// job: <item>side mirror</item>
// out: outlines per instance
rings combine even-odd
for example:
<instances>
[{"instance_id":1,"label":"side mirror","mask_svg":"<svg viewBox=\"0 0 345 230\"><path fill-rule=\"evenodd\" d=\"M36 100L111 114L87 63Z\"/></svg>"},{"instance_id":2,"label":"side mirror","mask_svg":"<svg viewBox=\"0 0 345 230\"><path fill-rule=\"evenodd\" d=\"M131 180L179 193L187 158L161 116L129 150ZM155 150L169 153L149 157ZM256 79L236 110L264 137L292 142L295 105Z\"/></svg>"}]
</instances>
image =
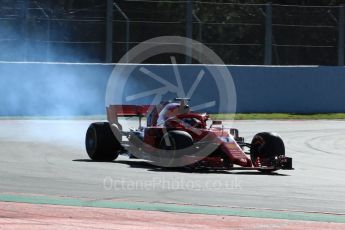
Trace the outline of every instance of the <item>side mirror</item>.
<instances>
[{"instance_id":1,"label":"side mirror","mask_svg":"<svg viewBox=\"0 0 345 230\"><path fill-rule=\"evenodd\" d=\"M238 139L239 137L239 133L238 129L231 128L230 130L230 134L235 138L233 139Z\"/></svg>"},{"instance_id":2,"label":"side mirror","mask_svg":"<svg viewBox=\"0 0 345 230\"><path fill-rule=\"evenodd\" d=\"M208 127L212 126L213 121L209 119L207 119L206 122L206 126Z\"/></svg>"}]
</instances>

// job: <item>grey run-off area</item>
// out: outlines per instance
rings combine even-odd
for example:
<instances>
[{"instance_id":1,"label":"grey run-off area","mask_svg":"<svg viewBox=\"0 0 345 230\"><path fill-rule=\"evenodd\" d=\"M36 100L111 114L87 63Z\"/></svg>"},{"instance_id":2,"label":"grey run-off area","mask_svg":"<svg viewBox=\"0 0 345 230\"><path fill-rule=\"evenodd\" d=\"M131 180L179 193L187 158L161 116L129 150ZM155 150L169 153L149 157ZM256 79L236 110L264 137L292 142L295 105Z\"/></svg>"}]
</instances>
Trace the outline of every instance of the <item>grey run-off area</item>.
<instances>
[{"instance_id":1,"label":"grey run-off area","mask_svg":"<svg viewBox=\"0 0 345 230\"><path fill-rule=\"evenodd\" d=\"M76 197L100 200L109 200L154 202L232 207L246 207L311 211L339 213L345 213L345 172L344 168L345 158L345 121L235 121L232 125L240 130L240 134L249 142L255 133L263 131L274 131L280 134L285 142L287 150L287 155L293 157L295 171L280 171L276 174L270 175L264 175L257 172L234 171L214 172L207 173L164 170L151 166L141 160L130 160L125 157L119 157L116 161L109 163L90 162L84 148L84 137L87 127L92 121L79 120L75 121L31 120L0 120L0 143L1 147L0 174L0 193L34 194L71 197ZM129 126L134 126L135 122L129 121ZM225 125L231 125L225 121Z\"/></svg>"}]
</instances>

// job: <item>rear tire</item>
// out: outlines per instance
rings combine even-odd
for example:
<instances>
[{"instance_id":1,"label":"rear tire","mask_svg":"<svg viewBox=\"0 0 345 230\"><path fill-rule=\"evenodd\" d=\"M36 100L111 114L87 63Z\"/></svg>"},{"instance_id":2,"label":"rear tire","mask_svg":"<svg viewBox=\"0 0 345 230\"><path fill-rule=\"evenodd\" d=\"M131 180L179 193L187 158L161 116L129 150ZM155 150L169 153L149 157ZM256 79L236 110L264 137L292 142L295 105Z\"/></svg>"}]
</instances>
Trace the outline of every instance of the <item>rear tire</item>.
<instances>
[{"instance_id":1,"label":"rear tire","mask_svg":"<svg viewBox=\"0 0 345 230\"><path fill-rule=\"evenodd\" d=\"M89 127L86 134L85 141L86 150L91 160L98 161L102 161L106 162L115 160L118 156L119 152L121 148L121 144L119 142L115 137L112 131L108 122L98 122L96 123L92 123Z\"/></svg>"}]
</instances>

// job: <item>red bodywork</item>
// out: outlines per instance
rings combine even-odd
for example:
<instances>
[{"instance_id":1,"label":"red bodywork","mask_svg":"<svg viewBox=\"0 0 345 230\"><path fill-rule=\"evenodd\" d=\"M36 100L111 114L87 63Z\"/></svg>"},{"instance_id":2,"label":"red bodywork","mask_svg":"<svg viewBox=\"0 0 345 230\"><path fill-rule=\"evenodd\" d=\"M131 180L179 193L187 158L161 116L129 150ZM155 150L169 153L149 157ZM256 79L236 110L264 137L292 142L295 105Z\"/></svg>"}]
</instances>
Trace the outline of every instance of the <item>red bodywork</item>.
<instances>
[{"instance_id":1,"label":"red bodywork","mask_svg":"<svg viewBox=\"0 0 345 230\"><path fill-rule=\"evenodd\" d=\"M184 114L178 114L173 118L166 121L164 126L157 126L157 121L158 115L162 107L149 105L112 105L107 108L108 121L111 123L117 124L121 127L118 121L118 117L123 116L136 116L140 118L149 115L151 116L151 124L148 124L149 127L141 128L144 138L144 143L155 148L159 148L159 143L167 129L179 130L187 132L192 136L195 143L202 140L207 136L207 139L218 145L217 152L223 154L213 154L201 160L204 163L211 167L220 167L224 165L222 157L226 156L231 164L235 164L244 167L254 167L249 157L244 152L234 139L232 135L221 127L215 127L207 128L206 122L209 118L207 114L194 113L192 112ZM185 119L194 119L198 121L194 127L187 125L182 121ZM150 151L149 148L145 151Z\"/></svg>"},{"instance_id":2,"label":"red bodywork","mask_svg":"<svg viewBox=\"0 0 345 230\"><path fill-rule=\"evenodd\" d=\"M153 107L150 105L139 105L141 106L135 105L111 105L108 109L110 113L113 113L118 116L145 116L147 113L150 107Z\"/></svg>"}]
</instances>

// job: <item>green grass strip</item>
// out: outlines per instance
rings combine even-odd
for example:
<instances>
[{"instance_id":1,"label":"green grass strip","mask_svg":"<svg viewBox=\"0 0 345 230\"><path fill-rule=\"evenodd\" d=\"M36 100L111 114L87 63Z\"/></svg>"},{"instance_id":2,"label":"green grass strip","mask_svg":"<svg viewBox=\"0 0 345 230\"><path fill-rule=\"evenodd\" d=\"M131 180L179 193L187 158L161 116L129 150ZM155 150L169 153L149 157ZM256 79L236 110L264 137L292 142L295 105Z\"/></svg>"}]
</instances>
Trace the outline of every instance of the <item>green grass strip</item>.
<instances>
[{"instance_id":1,"label":"green grass strip","mask_svg":"<svg viewBox=\"0 0 345 230\"><path fill-rule=\"evenodd\" d=\"M0 201L7 202L13 202L35 204L42 204L57 205L70 206L85 207L106 208L120 209L133 210L156 211L178 213L201 214L212 215L235 216L245 217L262 218L280 219L304 221L330 222L337 223L345 223L345 215L341 215L317 213L313 213L286 211L274 211L268 210L246 209L218 207L203 206L181 205L174 204L127 202L123 202L99 200L94 201L75 198L65 198L41 196L13 195L14 194L0 194Z\"/></svg>"}]
</instances>

